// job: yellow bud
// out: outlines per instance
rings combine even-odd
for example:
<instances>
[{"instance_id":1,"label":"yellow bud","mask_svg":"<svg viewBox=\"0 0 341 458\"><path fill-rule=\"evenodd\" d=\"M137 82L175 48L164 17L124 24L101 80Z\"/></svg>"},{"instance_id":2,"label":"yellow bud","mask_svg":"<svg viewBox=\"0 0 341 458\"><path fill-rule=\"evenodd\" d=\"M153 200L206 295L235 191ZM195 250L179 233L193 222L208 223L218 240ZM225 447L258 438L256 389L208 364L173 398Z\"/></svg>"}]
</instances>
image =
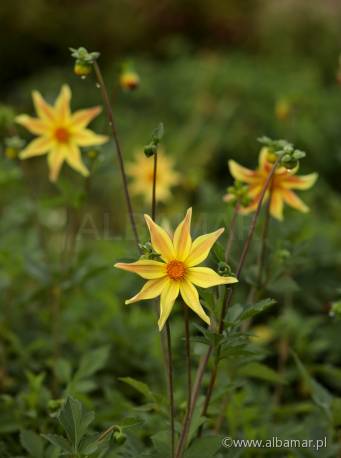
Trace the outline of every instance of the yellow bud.
<instances>
[{"instance_id":1,"label":"yellow bud","mask_svg":"<svg viewBox=\"0 0 341 458\"><path fill-rule=\"evenodd\" d=\"M140 83L140 79L137 73L135 72L130 71L126 71L121 74L120 79L120 84L123 89L129 91L134 90L138 87Z\"/></svg>"}]
</instances>

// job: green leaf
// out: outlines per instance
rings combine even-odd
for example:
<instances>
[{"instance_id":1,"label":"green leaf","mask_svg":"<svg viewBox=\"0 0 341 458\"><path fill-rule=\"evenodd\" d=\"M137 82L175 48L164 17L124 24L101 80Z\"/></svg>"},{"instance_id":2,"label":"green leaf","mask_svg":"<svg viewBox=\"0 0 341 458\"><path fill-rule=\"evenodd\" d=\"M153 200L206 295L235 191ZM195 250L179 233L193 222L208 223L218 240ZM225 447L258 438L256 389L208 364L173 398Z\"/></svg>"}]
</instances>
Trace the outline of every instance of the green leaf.
<instances>
[{"instance_id":1,"label":"green leaf","mask_svg":"<svg viewBox=\"0 0 341 458\"><path fill-rule=\"evenodd\" d=\"M75 375L75 379L80 379L88 377L92 375L104 367L107 361L109 354L109 349L108 345L103 347L99 348L85 354L83 358L81 359L79 367Z\"/></svg>"},{"instance_id":2,"label":"green leaf","mask_svg":"<svg viewBox=\"0 0 341 458\"><path fill-rule=\"evenodd\" d=\"M286 383L282 376L281 376L275 371L269 367L261 363L256 362L252 362L239 369L239 373L241 376L254 378L263 380L272 383L276 383L284 384Z\"/></svg>"},{"instance_id":3,"label":"green leaf","mask_svg":"<svg viewBox=\"0 0 341 458\"><path fill-rule=\"evenodd\" d=\"M151 400L155 400L155 396L154 394L146 384L130 377L120 377L119 380L129 385L142 394L148 399Z\"/></svg>"},{"instance_id":4,"label":"green leaf","mask_svg":"<svg viewBox=\"0 0 341 458\"><path fill-rule=\"evenodd\" d=\"M96 451L97 451L98 447L99 447L98 436L97 434L93 434L82 439L79 446L79 452L85 455L90 455Z\"/></svg>"},{"instance_id":5,"label":"green leaf","mask_svg":"<svg viewBox=\"0 0 341 458\"><path fill-rule=\"evenodd\" d=\"M23 447L30 455L31 456L35 458L41 458L43 457L44 445L42 438L36 433L32 431L28 430L22 430L20 434L20 441Z\"/></svg>"},{"instance_id":6,"label":"green leaf","mask_svg":"<svg viewBox=\"0 0 341 458\"><path fill-rule=\"evenodd\" d=\"M77 450L79 443L81 439L84 435L87 429L90 424L94 419L94 412L90 412L84 413L83 411L82 404L77 400L69 397L63 407L58 417L58 418L75 450Z\"/></svg>"},{"instance_id":7,"label":"green leaf","mask_svg":"<svg viewBox=\"0 0 341 458\"><path fill-rule=\"evenodd\" d=\"M59 435L49 434L42 434L42 437L49 441L50 443L59 448L63 451L72 453L73 449L71 443L68 441L63 437Z\"/></svg>"},{"instance_id":8,"label":"green leaf","mask_svg":"<svg viewBox=\"0 0 341 458\"><path fill-rule=\"evenodd\" d=\"M184 458L213 458L221 446L221 440L220 436L207 436L201 438L194 441L188 450L184 453Z\"/></svg>"},{"instance_id":9,"label":"green leaf","mask_svg":"<svg viewBox=\"0 0 341 458\"><path fill-rule=\"evenodd\" d=\"M59 380L66 383L70 380L71 376L71 370L72 372L71 364L66 360L62 358L59 358L56 362L54 367L54 371L56 375Z\"/></svg>"},{"instance_id":10,"label":"green leaf","mask_svg":"<svg viewBox=\"0 0 341 458\"><path fill-rule=\"evenodd\" d=\"M168 431L161 431L151 437L151 439L156 450L160 453L163 458L170 458L171 454L170 453L171 448L170 445L170 432Z\"/></svg>"},{"instance_id":11,"label":"green leaf","mask_svg":"<svg viewBox=\"0 0 341 458\"><path fill-rule=\"evenodd\" d=\"M268 298L261 301L260 301L253 305L249 305L245 307L243 311L238 318L241 321L248 319L252 317L261 313L276 303L275 299Z\"/></svg>"},{"instance_id":12,"label":"green leaf","mask_svg":"<svg viewBox=\"0 0 341 458\"><path fill-rule=\"evenodd\" d=\"M295 352L291 351L294 358L296 364L303 379L310 389L311 391L313 401L323 410L329 419L332 417L331 412L331 406L333 398L330 394L327 389L326 389L321 385L311 376L298 357Z\"/></svg>"}]
</instances>

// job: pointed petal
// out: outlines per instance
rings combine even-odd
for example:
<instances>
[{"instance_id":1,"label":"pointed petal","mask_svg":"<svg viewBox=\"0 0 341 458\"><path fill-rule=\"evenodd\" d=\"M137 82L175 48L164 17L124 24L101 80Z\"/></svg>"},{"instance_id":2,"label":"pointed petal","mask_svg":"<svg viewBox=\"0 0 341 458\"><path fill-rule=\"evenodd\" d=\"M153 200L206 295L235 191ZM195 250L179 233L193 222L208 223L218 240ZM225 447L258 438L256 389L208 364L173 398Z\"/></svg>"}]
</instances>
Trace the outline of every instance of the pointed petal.
<instances>
[{"instance_id":1,"label":"pointed petal","mask_svg":"<svg viewBox=\"0 0 341 458\"><path fill-rule=\"evenodd\" d=\"M125 304L128 304L136 302L142 300L152 299L160 295L167 282L169 281L167 277L147 281L140 291L133 297L125 301Z\"/></svg>"},{"instance_id":2,"label":"pointed petal","mask_svg":"<svg viewBox=\"0 0 341 458\"><path fill-rule=\"evenodd\" d=\"M55 148L48 154L49 177L50 181L55 182L57 181L59 176L62 165L65 159L65 152L64 148Z\"/></svg>"},{"instance_id":3,"label":"pointed petal","mask_svg":"<svg viewBox=\"0 0 341 458\"><path fill-rule=\"evenodd\" d=\"M55 113L53 107L50 106L44 99L38 91L33 91L32 95L35 108L38 115L41 119L49 123L50 124L54 122L55 120Z\"/></svg>"},{"instance_id":4,"label":"pointed petal","mask_svg":"<svg viewBox=\"0 0 341 458\"><path fill-rule=\"evenodd\" d=\"M164 287L161 293L160 306L160 317L158 322L159 330L161 331L170 314L174 304L175 300L179 294L179 282L167 279L166 285Z\"/></svg>"},{"instance_id":5,"label":"pointed petal","mask_svg":"<svg viewBox=\"0 0 341 458\"><path fill-rule=\"evenodd\" d=\"M197 265L204 261L207 257L213 245L220 236L225 230L222 228L214 232L204 235L200 236L194 240L191 249L189 256L185 260L185 264L190 267Z\"/></svg>"},{"instance_id":6,"label":"pointed petal","mask_svg":"<svg viewBox=\"0 0 341 458\"><path fill-rule=\"evenodd\" d=\"M318 173L311 173L311 174L299 176L294 175L290 176L287 177L285 181L284 179L281 184L283 187L289 189L306 190L312 187L315 183L318 177Z\"/></svg>"},{"instance_id":7,"label":"pointed petal","mask_svg":"<svg viewBox=\"0 0 341 458\"><path fill-rule=\"evenodd\" d=\"M259 166L259 170L267 170L267 169L272 166L268 160L269 151L267 147L262 147L260 152L258 160Z\"/></svg>"},{"instance_id":8,"label":"pointed petal","mask_svg":"<svg viewBox=\"0 0 341 458\"><path fill-rule=\"evenodd\" d=\"M70 117L70 109L71 91L69 86L65 84L66 85L63 85L59 95L56 100L55 105L55 111L56 115L61 122L63 122L69 119Z\"/></svg>"},{"instance_id":9,"label":"pointed petal","mask_svg":"<svg viewBox=\"0 0 341 458\"><path fill-rule=\"evenodd\" d=\"M196 288L186 279L180 282L180 292L183 299L186 304L205 322L210 326L210 319L208 315L207 315L199 301L199 296Z\"/></svg>"},{"instance_id":10,"label":"pointed petal","mask_svg":"<svg viewBox=\"0 0 341 458\"><path fill-rule=\"evenodd\" d=\"M89 171L85 165L82 161L80 150L77 145L71 144L70 143L67 147L68 151L66 157L65 156L66 161L70 166L71 167L84 176L88 176L89 175Z\"/></svg>"},{"instance_id":11,"label":"pointed petal","mask_svg":"<svg viewBox=\"0 0 341 458\"><path fill-rule=\"evenodd\" d=\"M283 220L283 202L282 191L273 191L271 195L270 214L275 218L281 221Z\"/></svg>"},{"instance_id":12,"label":"pointed petal","mask_svg":"<svg viewBox=\"0 0 341 458\"><path fill-rule=\"evenodd\" d=\"M235 161L233 160L229 160L228 163L229 169L231 174L235 179L246 183L250 183L254 182L257 178L257 173L254 171L244 167L240 165Z\"/></svg>"},{"instance_id":13,"label":"pointed petal","mask_svg":"<svg viewBox=\"0 0 341 458\"><path fill-rule=\"evenodd\" d=\"M192 267L188 269L186 275L186 279L190 282L199 287L206 288L218 285L235 283L238 282L237 278L231 276L225 277L218 275L213 269L205 267Z\"/></svg>"},{"instance_id":14,"label":"pointed petal","mask_svg":"<svg viewBox=\"0 0 341 458\"><path fill-rule=\"evenodd\" d=\"M117 268L132 272L137 274L143 278L148 279L157 279L166 276L166 264L152 260L142 259L132 263L116 263L115 266Z\"/></svg>"},{"instance_id":15,"label":"pointed petal","mask_svg":"<svg viewBox=\"0 0 341 458\"><path fill-rule=\"evenodd\" d=\"M107 142L109 139L108 137L103 135L99 135L95 133L89 129L82 129L78 131L74 131L72 135L73 140L80 146L90 146L101 145Z\"/></svg>"},{"instance_id":16,"label":"pointed petal","mask_svg":"<svg viewBox=\"0 0 341 458\"><path fill-rule=\"evenodd\" d=\"M309 208L293 191L289 190L282 191L282 196L285 202L290 206L304 213L305 213L309 212Z\"/></svg>"},{"instance_id":17,"label":"pointed petal","mask_svg":"<svg viewBox=\"0 0 341 458\"><path fill-rule=\"evenodd\" d=\"M175 248L176 259L182 261L187 258L190 252L192 243L190 231L191 220L192 214L192 208L188 209L188 210L184 219L178 226L174 234L173 240L174 250Z\"/></svg>"},{"instance_id":18,"label":"pointed petal","mask_svg":"<svg viewBox=\"0 0 341 458\"><path fill-rule=\"evenodd\" d=\"M81 110L76 111L72 116L72 117L71 121L74 127L78 129L82 129L88 125L102 110L102 108L98 106L92 108Z\"/></svg>"},{"instance_id":19,"label":"pointed petal","mask_svg":"<svg viewBox=\"0 0 341 458\"><path fill-rule=\"evenodd\" d=\"M15 119L16 122L24 127L32 133L37 135L41 135L45 133L48 128L49 128L47 124L44 123L44 121L38 118L34 118L24 114L20 115L18 115Z\"/></svg>"},{"instance_id":20,"label":"pointed petal","mask_svg":"<svg viewBox=\"0 0 341 458\"><path fill-rule=\"evenodd\" d=\"M152 246L157 253L161 255L162 259L167 262L175 258L175 253L173 245L169 236L166 231L154 222L148 215L144 215L150 233Z\"/></svg>"},{"instance_id":21,"label":"pointed petal","mask_svg":"<svg viewBox=\"0 0 341 458\"><path fill-rule=\"evenodd\" d=\"M53 146L53 144L49 138L45 137L38 137L38 138L30 142L28 146L23 150L21 151L20 156L19 154L20 159L24 159L35 156L39 156L47 153L47 151L51 149Z\"/></svg>"}]
</instances>

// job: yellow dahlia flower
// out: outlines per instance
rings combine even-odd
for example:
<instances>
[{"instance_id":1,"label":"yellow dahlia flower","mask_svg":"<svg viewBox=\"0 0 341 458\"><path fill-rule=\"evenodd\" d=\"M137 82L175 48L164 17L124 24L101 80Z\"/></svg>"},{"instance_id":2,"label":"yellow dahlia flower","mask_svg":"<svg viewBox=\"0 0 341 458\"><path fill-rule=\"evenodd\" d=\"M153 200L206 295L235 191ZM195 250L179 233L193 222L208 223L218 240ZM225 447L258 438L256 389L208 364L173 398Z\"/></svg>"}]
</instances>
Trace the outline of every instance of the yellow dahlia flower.
<instances>
[{"instance_id":1,"label":"yellow dahlia flower","mask_svg":"<svg viewBox=\"0 0 341 458\"><path fill-rule=\"evenodd\" d=\"M68 85L63 85L59 95L56 100L54 106L49 105L43 98L38 91L33 91L32 95L34 104L38 117L33 118L25 114L17 116L16 121L38 137L29 144L20 154L21 159L48 154L49 177L52 182L57 181L63 162L66 161L68 165L80 173L84 176L88 175L89 171L82 161L81 156L80 147L100 145L108 141L108 137L102 135L98 135L85 127L101 112L101 107L94 107L89 109L81 110L71 113L70 107L71 91Z\"/></svg>"},{"instance_id":2,"label":"yellow dahlia flower","mask_svg":"<svg viewBox=\"0 0 341 458\"><path fill-rule=\"evenodd\" d=\"M283 167L278 167L273 177L270 189L265 195L264 202L268 199L271 192L270 214L275 218L279 220L283 220L283 209L284 203L302 212L307 213L309 209L305 204L292 190L306 190L312 187L316 181L318 176L316 173L300 176L295 175L295 171L290 171ZM245 214L256 211L260 196L265 183L273 165L269 160L271 157L267 148L262 148L260 153L258 170L251 170L240 165L232 159L228 163L231 175L237 180L245 183L249 185L248 195L252 200L249 206L240 209L240 213ZM231 200L231 196L228 194L223 197L225 201Z\"/></svg>"},{"instance_id":3,"label":"yellow dahlia flower","mask_svg":"<svg viewBox=\"0 0 341 458\"><path fill-rule=\"evenodd\" d=\"M136 273L143 278L148 280L139 293L125 302L127 304L160 296L160 316L158 324L161 331L171 312L175 301L180 293L186 305L192 309L203 321L210 325L210 319L200 303L199 296L196 286L206 288L218 285L234 283L238 281L235 277L224 277L219 275L212 269L205 267L198 267L207 257L213 245L225 229L219 229L215 232L200 236L193 241L190 232L192 210L190 207L184 219L178 226L172 239L165 230L155 223L149 216L145 214L145 219L149 230L154 251L160 255L160 261L143 259L130 263L117 263L115 267Z\"/></svg>"},{"instance_id":4,"label":"yellow dahlia flower","mask_svg":"<svg viewBox=\"0 0 341 458\"><path fill-rule=\"evenodd\" d=\"M151 203L152 197L151 186L153 182L154 163L153 158L146 157L144 153L143 152L135 154L135 161L126 165L127 174L132 180L130 187L132 194L137 195L143 195L147 203ZM159 150L157 161L157 171L156 192L157 200L163 202L167 201L171 196L170 188L179 183L180 179L179 174L173 170L173 160L163 152Z\"/></svg>"}]
</instances>

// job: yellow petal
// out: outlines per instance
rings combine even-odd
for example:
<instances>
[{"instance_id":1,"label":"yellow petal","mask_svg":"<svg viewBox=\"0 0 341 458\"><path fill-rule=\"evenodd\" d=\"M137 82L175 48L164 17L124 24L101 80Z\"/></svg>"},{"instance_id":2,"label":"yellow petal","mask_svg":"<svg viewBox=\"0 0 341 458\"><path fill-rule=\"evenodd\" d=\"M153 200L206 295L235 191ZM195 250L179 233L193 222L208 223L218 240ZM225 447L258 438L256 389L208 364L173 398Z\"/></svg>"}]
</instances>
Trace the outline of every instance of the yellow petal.
<instances>
[{"instance_id":1,"label":"yellow petal","mask_svg":"<svg viewBox=\"0 0 341 458\"><path fill-rule=\"evenodd\" d=\"M59 121L63 122L67 120L69 120L70 114L70 109L71 91L69 86L65 84L66 85L63 85L59 95L56 100L55 105L55 109L56 117L57 115Z\"/></svg>"},{"instance_id":2,"label":"yellow petal","mask_svg":"<svg viewBox=\"0 0 341 458\"><path fill-rule=\"evenodd\" d=\"M78 129L82 129L88 125L102 110L101 107L97 106L89 109L80 110L76 111L72 116L71 120L73 127L77 128Z\"/></svg>"},{"instance_id":3,"label":"yellow petal","mask_svg":"<svg viewBox=\"0 0 341 458\"><path fill-rule=\"evenodd\" d=\"M116 263L114 267L118 268L135 273L143 278L148 279L155 279L160 278L166 275L166 268L165 264L157 261L151 260L146 260L142 259L132 263Z\"/></svg>"},{"instance_id":4,"label":"yellow petal","mask_svg":"<svg viewBox=\"0 0 341 458\"><path fill-rule=\"evenodd\" d=\"M275 218L279 220L283 220L283 202L282 191L273 191L271 195L270 214Z\"/></svg>"},{"instance_id":5,"label":"yellow petal","mask_svg":"<svg viewBox=\"0 0 341 458\"><path fill-rule=\"evenodd\" d=\"M72 132L72 136L73 140L80 146L90 146L101 145L107 142L109 139L108 137L103 135L99 135L95 133L89 129L80 129L82 130Z\"/></svg>"},{"instance_id":6,"label":"yellow petal","mask_svg":"<svg viewBox=\"0 0 341 458\"><path fill-rule=\"evenodd\" d=\"M269 149L266 147L262 147L260 151L258 162L259 162L259 170L264 170L270 168L271 168L271 164L268 160L269 154Z\"/></svg>"},{"instance_id":7,"label":"yellow petal","mask_svg":"<svg viewBox=\"0 0 341 458\"><path fill-rule=\"evenodd\" d=\"M301 176L297 176L295 175L289 176L284 180L282 181L281 185L286 188L289 189L306 190L312 187L315 183L318 177L318 173L314 173L310 174Z\"/></svg>"},{"instance_id":8,"label":"yellow petal","mask_svg":"<svg viewBox=\"0 0 341 458\"><path fill-rule=\"evenodd\" d=\"M197 265L204 261L207 257L213 245L220 236L225 230L222 228L214 232L204 235L200 236L193 241L191 249L189 256L185 260L185 264L190 267Z\"/></svg>"},{"instance_id":9,"label":"yellow petal","mask_svg":"<svg viewBox=\"0 0 341 458\"><path fill-rule=\"evenodd\" d=\"M144 215L150 233L152 246L157 253L161 255L162 259L167 262L175 258L175 252L170 238L166 231L154 222L148 215Z\"/></svg>"},{"instance_id":10,"label":"yellow petal","mask_svg":"<svg viewBox=\"0 0 341 458\"><path fill-rule=\"evenodd\" d=\"M45 137L40 137L30 142L30 143L25 149L21 151L20 156L19 154L20 159L24 159L35 156L39 156L47 153L47 151L51 149L53 146L53 144L49 138Z\"/></svg>"},{"instance_id":11,"label":"yellow petal","mask_svg":"<svg viewBox=\"0 0 341 458\"><path fill-rule=\"evenodd\" d=\"M192 267L188 269L186 275L186 279L197 286L204 288L206 288L218 285L235 283L238 282L237 278L229 276L225 277L218 275L213 269L205 267Z\"/></svg>"},{"instance_id":12,"label":"yellow petal","mask_svg":"<svg viewBox=\"0 0 341 458\"><path fill-rule=\"evenodd\" d=\"M161 293L160 306L160 317L158 321L159 330L161 331L170 314L174 304L175 300L179 293L179 281L174 281L167 279L166 285L164 287Z\"/></svg>"},{"instance_id":13,"label":"yellow petal","mask_svg":"<svg viewBox=\"0 0 341 458\"><path fill-rule=\"evenodd\" d=\"M192 211L191 207L187 212L184 220L180 223L175 231L173 239L173 243L175 251L176 259L182 261L187 258L189 254L191 249L192 242L190 230Z\"/></svg>"},{"instance_id":14,"label":"yellow petal","mask_svg":"<svg viewBox=\"0 0 341 458\"><path fill-rule=\"evenodd\" d=\"M47 103L46 102L38 91L33 91L32 95L35 108L38 115L43 120L49 123L50 124L54 122L55 120L55 116L54 109Z\"/></svg>"},{"instance_id":15,"label":"yellow petal","mask_svg":"<svg viewBox=\"0 0 341 458\"><path fill-rule=\"evenodd\" d=\"M62 165L65 159L65 152L64 148L55 148L48 154L49 177L50 181L55 182L57 181L59 176Z\"/></svg>"},{"instance_id":16,"label":"yellow petal","mask_svg":"<svg viewBox=\"0 0 341 458\"><path fill-rule=\"evenodd\" d=\"M169 281L167 277L163 277L163 278L152 280L147 281L140 291L139 293L138 293L133 297L125 301L125 304L128 304L136 302L142 300L152 299L160 295L167 282Z\"/></svg>"},{"instance_id":17,"label":"yellow petal","mask_svg":"<svg viewBox=\"0 0 341 458\"><path fill-rule=\"evenodd\" d=\"M186 304L205 322L210 326L210 318L205 312L199 301L199 297L198 293L196 289L190 282L186 280L181 281L180 286L180 292L183 299Z\"/></svg>"},{"instance_id":18,"label":"yellow petal","mask_svg":"<svg viewBox=\"0 0 341 458\"><path fill-rule=\"evenodd\" d=\"M79 150L78 146L71 144L70 143L67 147L68 150L65 158L67 163L74 169L80 173L84 176L88 176L89 172L87 168L83 162L82 162L80 150Z\"/></svg>"},{"instance_id":19,"label":"yellow petal","mask_svg":"<svg viewBox=\"0 0 341 458\"><path fill-rule=\"evenodd\" d=\"M17 123L23 126L27 129L34 134L39 135L46 133L47 128L48 130L48 125L43 122L44 121L38 118L34 118L24 114L23 114L16 117L15 120Z\"/></svg>"},{"instance_id":20,"label":"yellow petal","mask_svg":"<svg viewBox=\"0 0 341 458\"><path fill-rule=\"evenodd\" d=\"M282 193L283 198L286 203L290 206L304 213L310 212L309 211L309 207L293 192L289 190L283 190Z\"/></svg>"},{"instance_id":21,"label":"yellow petal","mask_svg":"<svg viewBox=\"0 0 341 458\"><path fill-rule=\"evenodd\" d=\"M231 174L235 179L246 183L250 183L254 182L257 177L257 176L256 172L242 166L233 160L229 160L228 163L229 169Z\"/></svg>"}]
</instances>

